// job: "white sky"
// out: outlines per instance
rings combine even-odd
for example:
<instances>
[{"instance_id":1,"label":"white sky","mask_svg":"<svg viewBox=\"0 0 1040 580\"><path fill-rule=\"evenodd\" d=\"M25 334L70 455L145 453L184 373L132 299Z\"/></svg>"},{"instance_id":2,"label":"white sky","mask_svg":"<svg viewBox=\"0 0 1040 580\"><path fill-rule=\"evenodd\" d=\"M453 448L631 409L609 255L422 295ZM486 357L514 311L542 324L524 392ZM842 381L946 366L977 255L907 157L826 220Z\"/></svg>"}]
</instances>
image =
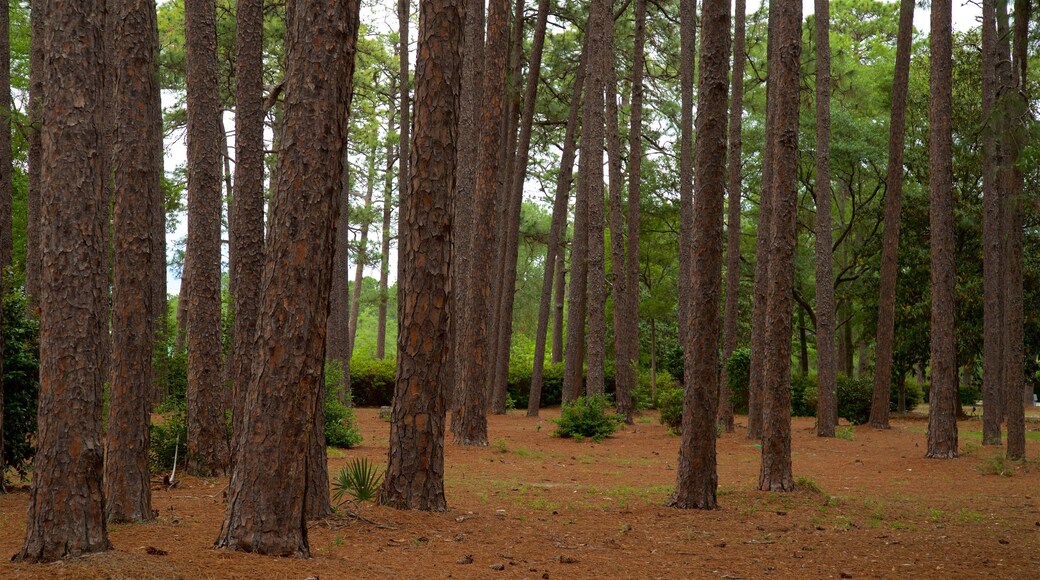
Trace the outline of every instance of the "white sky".
<instances>
[{"instance_id":1,"label":"white sky","mask_svg":"<svg viewBox=\"0 0 1040 580\"><path fill-rule=\"evenodd\" d=\"M366 0L362 5L362 21L371 25L381 31L397 30L396 11L396 0ZM975 26L981 12L981 6L970 1L954 0L953 17L955 30L963 30ZM165 169L170 172L186 161L186 150L182 132L169 137L165 144ZM171 256L175 243L185 239L187 232L186 216L181 215L175 232L167 235L167 246ZM929 10L918 7L915 11L915 27L921 31L927 31L929 27ZM229 132L229 148L234 159L234 119L232 113L225 113L224 123ZM171 294L179 293L180 279L172 269L167 272L167 291ZM164 90L163 99L163 107L173 106L178 96ZM814 12L814 0L803 0L803 8L805 17ZM396 272L396 252L392 252L389 269L392 282ZM750 0L747 7L748 14L759 8L760 1ZM378 266L366 268L365 275L378 277ZM375 228L369 238L378 240L378 228ZM227 249L225 245L224 250L224 260L227 260ZM416 35L413 29L411 36L413 44ZM267 139L269 143L271 137L268 131Z\"/></svg>"}]
</instances>

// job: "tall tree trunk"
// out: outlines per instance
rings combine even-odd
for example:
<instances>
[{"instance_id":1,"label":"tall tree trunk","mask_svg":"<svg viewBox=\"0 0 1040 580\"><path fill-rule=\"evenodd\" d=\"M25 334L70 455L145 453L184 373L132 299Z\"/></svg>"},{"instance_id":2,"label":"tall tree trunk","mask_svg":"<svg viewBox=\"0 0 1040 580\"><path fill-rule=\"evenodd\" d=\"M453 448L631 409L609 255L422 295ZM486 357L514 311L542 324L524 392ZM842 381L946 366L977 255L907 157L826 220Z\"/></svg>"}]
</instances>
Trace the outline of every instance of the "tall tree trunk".
<instances>
[{"instance_id":1,"label":"tall tree trunk","mask_svg":"<svg viewBox=\"0 0 1040 580\"><path fill-rule=\"evenodd\" d=\"M188 160L188 234L184 273L189 285L186 313L188 361L187 414L187 472L200 476L217 476L226 474L229 453L223 409L224 391L221 375L221 150L219 91L217 84L216 19L215 0L185 0L185 12Z\"/></svg>"},{"instance_id":2,"label":"tall tree trunk","mask_svg":"<svg viewBox=\"0 0 1040 580\"><path fill-rule=\"evenodd\" d=\"M584 68L580 64L575 77L561 156L561 166L558 174L543 277L542 292L540 296L538 325L536 330L535 349L527 415L534 418L539 412L544 376L544 364L550 305L552 300L554 280L561 281L563 266L562 260L568 205L575 159L578 117L584 80ZM532 46L525 100L524 120L533 118L534 89L537 85L549 8L549 0L539 0L538 13ZM530 141L531 123L525 122L519 145L519 162L526 166ZM555 342L557 336L554 332L553 352L556 356L563 347ZM582 50L582 63L587 59L587 39ZM557 297L561 307L558 313L562 318L562 299ZM526 170L518 170L517 175L526 175Z\"/></svg>"},{"instance_id":3,"label":"tall tree trunk","mask_svg":"<svg viewBox=\"0 0 1040 580\"><path fill-rule=\"evenodd\" d=\"M626 324L623 330L624 338L623 342L624 358L633 373L632 389L638 382L639 348L639 256L641 221L641 165L643 157L642 142L642 117L645 63L646 17L646 0L634 0L634 24L632 86L629 135L627 235L626 261L624 265L625 291L626 296L624 303ZM628 396L627 407L619 409L630 423L634 405Z\"/></svg>"},{"instance_id":4,"label":"tall tree trunk","mask_svg":"<svg viewBox=\"0 0 1040 580\"><path fill-rule=\"evenodd\" d=\"M31 28L30 43L29 97L28 112L30 127L28 134L28 192L26 238L26 289L31 306L37 313L40 306L40 287L42 276L41 240L42 156L42 143L41 139L43 115L42 103L45 84L43 80L44 64L44 55L43 42L45 17L47 5L45 0L31 0L30 23Z\"/></svg>"},{"instance_id":5,"label":"tall tree trunk","mask_svg":"<svg viewBox=\"0 0 1040 580\"><path fill-rule=\"evenodd\" d=\"M12 163L11 140L11 105L9 13L9 1L5 0L0 3L0 75L0 273L12 264L13 248L12 207L12 183L11 179Z\"/></svg>"},{"instance_id":6,"label":"tall tree trunk","mask_svg":"<svg viewBox=\"0 0 1040 580\"><path fill-rule=\"evenodd\" d=\"M398 247L397 274L396 278L399 282L403 274L404 264L400 258L402 253L401 249L402 241L400 233L404 218L399 208L403 208L409 191L410 183L410 134L411 124L410 101L410 91L412 83L409 73L409 52L410 12L411 0L397 0L399 43L398 42L400 98L399 103L399 138L398 175L397 179L398 187Z\"/></svg>"},{"instance_id":7,"label":"tall tree trunk","mask_svg":"<svg viewBox=\"0 0 1040 580\"><path fill-rule=\"evenodd\" d=\"M488 4L487 31L483 71L483 101L480 108L479 139L476 179L471 200L472 222L460 234L470 233L469 243L464 246L471 251L493 247L495 232L495 212L498 195L502 140L501 126L504 120L507 55L509 36L509 0L494 0ZM488 442L487 431L487 398L494 368L489 362L495 346L489 339L490 334L492 282L490 268L472 267L464 285L466 310L458 312L459 317L466 317L464 341L458 354L462 362L462 374L457 381L456 402L452 422L454 442L461 445L486 446ZM469 255L474 264L476 255Z\"/></svg>"},{"instance_id":8,"label":"tall tree trunk","mask_svg":"<svg viewBox=\"0 0 1040 580\"><path fill-rule=\"evenodd\" d=\"M694 201L694 223L682 229L681 243L692 246L687 254L691 261L680 264L680 276L689 276L690 290L686 296L691 302L682 309L690 317L684 321L690 326L684 344L684 388L683 425L675 492L671 504L681 508L715 509L717 505L716 424L719 389L720 296L723 254L723 222L726 176L726 144L728 81L730 46L730 0L705 0L702 11L703 31L701 42L701 75L698 93L695 180L697 191ZM685 0L680 10L681 25L684 29L695 22L689 9L693 0Z\"/></svg>"},{"instance_id":9,"label":"tall tree trunk","mask_svg":"<svg viewBox=\"0 0 1040 580\"><path fill-rule=\"evenodd\" d=\"M309 549L305 517L315 509L309 488L327 486L327 475L316 469L309 450L324 440L313 418L322 416L322 375L338 196L341 190L342 157L349 114L360 3L355 0L322 1L296 0L287 17L283 149L279 159L280 180L264 276L255 356L246 397L242 427L242 444L237 447L226 512L215 546L270 555L308 557Z\"/></svg>"},{"instance_id":10,"label":"tall tree trunk","mask_svg":"<svg viewBox=\"0 0 1040 580\"><path fill-rule=\"evenodd\" d=\"M775 100L774 93L775 83L767 82L766 92L765 141L763 149L760 200L756 232L755 265L752 302L751 355L750 367L748 425L747 438L754 440L763 438L766 400L763 384L764 363L766 354L766 317L768 302L768 289L770 270L770 249L774 216L774 201L772 193L772 178L774 157L773 140L768 137L773 120L770 112ZM772 43L767 43L767 66L773 66ZM767 26L769 39L773 37L774 19L770 18Z\"/></svg>"},{"instance_id":11,"label":"tall tree trunk","mask_svg":"<svg viewBox=\"0 0 1040 580\"><path fill-rule=\"evenodd\" d=\"M580 164L580 176L587 194L586 209L588 249L587 266L587 298L588 332L586 340L587 364L587 394L591 396L605 394L605 313L606 299L605 276L603 159L604 155L604 92L607 67L614 64L608 62L608 34L614 34L610 0L592 0L589 19L590 56L588 60L582 121L582 138Z\"/></svg>"},{"instance_id":12,"label":"tall tree trunk","mask_svg":"<svg viewBox=\"0 0 1040 580\"><path fill-rule=\"evenodd\" d=\"M344 150L341 163L343 167L339 191L337 195L338 213L335 231L334 250L330 296L330 308L327 320L326 341L326 358L330 361L336 361L344 373L345 382L349 382L349 329L350 307L349 273L350 233L350 220L349 201L351 184L348 151Z\"/></svg>"},{"instance_id":13,"label":"tall tree trunk","mask_svg":"<svg viewBox=\"0 0 1040 580\"><path fill-rule=\"evenodd\" d=\"M690 266L693 262L692 243L685 242L693 239L691 229L695 218L693 206L694 200L694 95L696 64L696 13L697 7L696 0L680 0L680 83L681 103L679 171L680 207L679 259L680 269L678 277L678 316L681 321L692 320L689 308L692 304L693 282ZM689 323L680 324L679 340L684 350L684 365L683 372L685 382L690 362L686 357L687 345L693 344L692 329ZM693 386L684 382L684 392Z\"/></svg>"},{"instance_id":14,"label":"tall tree trunk","mask_svg":"<svg viewBox=\"0 0 1040 580\"><path fill-rule=\"evenodd\" d=\"M816 324L818 389L817 412L817 436L834 438L837 421L834 281L833 273L830 164L830 75L829 0L815 0L816 84L816 115L817 121L815 198L816 204ZM800 315L801 326L804 334L804 315ZM803 357L807 360L807 352L803 352Z\"/></svg>"},{"instance_id":15,"label":"tall tree trunk","mask_svg":"<svg viewBox=\"0 0 1040 580\"><path fill-rule=\"evenodd\" d=\"M638 318L627 319L630 310L627 305L630 296L627 290L623 196L623 182L621 162L621 141L617 100L617 72L611 61L604 68L606 74L605 85L606 90L605 111L609 176L609 221L611 245L611 284L614 300L613 316L615 353L615 402L617 412L628 425L633 423L632 392L636 385L636 369L628 348L628 334L637 328ZM617 59L613 25L608 30L605 54L608 59ZM640 157L635 157L631 163L640 164Z\"/></svg>"},{"instance_id":16,"label":"tall tree trunk","mask_svg":"<svg viewBox=\"0 0 1040 580\"><path fill-rule=\"evenodd\" d=\"M550 356L550 361L553 365L563 363L564 335L563 331L564 325L564 310L566 295L566 276L567 272L566 263L566 231L561 233L561 239L558 249L555 269L553 318L552 337L552 348Z\"/></svg>"},{"instance_id":17,"label":"tall tree trunk","mask_svg":"<svg viewBox=\"0 0 1040 580\"><path fill-rule=\"evenodd\" d=\"M955 458L958 453L957 415L958 401L955 325L956 303L954 217L952 182L952 135L951 131L952 99L952 21L950 0L933 0L931 10L930 54L929 162L931 265L931 382L927 458Z\"/></svg>"},{"instance_id":18,"label":"tall tree trunk","mask_svg":"<svg viewBox=\"0 0 1040 580\"><path fill-rule=\"evenodd\" d=\"M791 465L791 398L790 381L793 287L797 231L797 177L799 90L802 8L800 3L771 1L769 10L771 55L769 78L773 98L769 108L773 118L768 124L767 137L772 143L772 177L770 189L774 198L772 232L770 248L768 297L767 302L762 387L765 403L763 426L762 459L759 489L766 491L791 491L795 488Z\"/></svg>"},{"instance_id":19,"label":"tall tree trunk","mask_svg":"<svg viewBox=\"0 0 1040 580\"><path fill-rule=\"evenodd\" d=\"M158 326L153 262L158 248L155 238L166 234L153 226L155 206L164 203L160 183L162 172L162 128L157 56L159 47L156 13L154 3L131 0L108 1L106 23L110 37L118 38L108 70L112 72L113 118L120 121L114 124L111 147L115 188L114 233L113 352L109 415L106 439L104 488L107 517L113 522L150 520L154 518L151 506L148 442L153 378L153 357Z\"/></svg>"},{"instance_id":20,"label":"tall tree trunk","mask_svg":"<svg viewBox=\"0 0 1040 580\"><path fill-rule=\"evenodd\" d=\"M983 276L984 293L983 338L983 430L982 441L984 445L999 445L1001 441L1001 423L1003 415L1003 392L1005 388L1003 375L1004 269L1002 264L1004 234L1002 182L998 177L998 168L1001 164L1001 144L997 137L1000 131L995 113L998 60L996 18L996 0L984 0L982 19L982 61L981 65L983 118Z\"/></svg>"},{"instance_id":21,"label":"tall tree trunk","mask_svg":"<svg viewBox=\"0 0 1040 580\"><path fill-rule=\"evenodd\" d=\"M411 151L411 192L403 202L399 236L403 271L398 283L398 315L399 319L397 377L391 422L388 464L379 503L402 509L445 510L444 481L444 399L451 372L449 324L451 302L449 277L452 248L452 201L462 68L461 45L463 14L461 5L451 0L429 0L420 3L419 34L416 68L416 109L413 123L414 141Z\"/></svg>"},{"instance_id":22,"label":"tall tree trunk","mask_svg":"<svg viewBox=\"0 0 1040 580\"><path fill-rule=\"evenodd\" d=\"M1012 120L1012 127L1006 133L1009 170L1004 213L1006 240L1004 250L1005 279L1003 352L1004 358L1003 377L1007 383L1005 398L1008 421L1007 457L1015 460L1025 458L1025 428L1024 405L1032 405L1032 386L1027 387L1024 378L1023 232L1023 199L1024 172L1020 165L1025 139L1027 113L1022 112L1019 117ZM1027 111L1029 101L1027 77L1028 54L1027 47L1031 6L1027 0L1016 0L1015 7L1012 90L1007 96L1018 101L1008 108L1015 111ZM1002 0L1000 11L1006 12L1006 0Z\"/></svg>"},{"instance_id":23,"label":"tall tree trunk","mask_svg":"<svg viewBox=\"0 0 1040 580\"><path fill-rule=\"evenodd\" d=\"M24 544L14 560L25 562L45 562L110 549L104 511L101 424L103 376L98 345L108 340L100 322L107 321L104 231L108 215L101 161L104 97L103 2L50 3L43 14L41 51L48 56L39 70L44 86L62 88L47 92L42 102L41 201L41 275L38 300L41 307L39 421ZM82 42L68 45L67 31L74 30Z\"/></svg>"},{"instance_id":24,"label":"tall tree trunk","mask_svg":"<svg viewBox=\"0 0 1040 580\"><path fill-rule=\"evenodd\" d=\"M392 208L393 188L394 144L388 141L386 145L387 165L385 173L385 180L381 232L381 248L379 294L375 358L380 359L385 358L386 331L388 301L388 282Z\"/></svg>"},{"instance_id":25,"label":"tall tree trunk","mask_svg":"<svg viewBox=\"0 0 1040 580\"><path fill-rule=\"evenodd\" d=\"M907 100L913 24L914 0L901 0L892 96L885 201L879 296L876 362L870 424L874 429L887 429L889 425L889 412L894 336L895 299L898 268L898 245L904 169L903 164Z\"/></svg>"},{"instance_id":26,"label":"tall tree trunk","mask_svg":"<svg viewBox=\"0 0 1040 580\"><path fill-rule=\"evenodd\" d=\"M805 309L800 306L796 306L797 318L797 328L799 347L799 374L804 377L808 376L810 366L808 350L808 339L805 315Z\"/></svg>"},{"instance_id":27,"label":"tall tree trunk","mask_svg":"<svg viewBox=\"0 0 1040 580\"><path fill-rule=\"evenodd\" d=\"M374 145L370 150L366 194L364 200L365 218L360 225L359 249L355 266L355 273L352 291L350 315L348 327L348 344L347 359L344 367L349 373L349 362L354 352L355 342L359 317L364 268L369 263L368 238L370 227L368 217L371 213L372 201L376 177L376 156L378 152L378 145Z\"/></svg>"},{"instance_id":28,"label":"tall tree trunk","mask_svg":"<svg viewBox=\"0 0 1040 580\"><path fill-rule=\"evenodd\" d=\"M728 373L725 367L737 346L739 317L740 271L741 202L742 188L741 166L742 156L742 119L743 107L746 28L746 0L736 0L734 10L734 28L729 126L728 177L728 214L726 232L727 239L726 260L726 297L724 318L719 410L719 422L727 432L734 432L734 411L731 392L728 385Z\"/></svg>"},{"instance_id":29,"label":"tall tree trunk","mask_svg":"<svg viewBox=\"0 0 1040 580\"><path fill-rule=\"evenodd\" d=\"M242 416L244 398L249 379L259 306L260 286L264 264L264 161L265 147L263 139L264 122L263 95L263 0L239 0L236 12L236 39L235 184L236 188L229 227L231 277L234 281L234 308L232 360L233 412L236 424ZM233 433L237 440L238 428Z\"/></svg>"},{"instance_id":30,"label":"tall tree trunk","mask_svg":"<svg viewBox=\"0 0 1040 580\"><path fill-rule=\"evenodd\" d=\"M497 311L493 318L496 330L492 334L493 344L498 344L491 358L494 365L494 373L489 391L492 395L490 409L493 414L504 414L506 410L506 397L510 359L514 303L519 245L519 233L523 196L523 183L526 176L527 161L525 156L522 167L517 165L518 125L522 123L530 141L530 126L533 122L533 107L529 108L532 113L519 120L520 60L523 43L523 0L516 0L516 10L514 14L513 42L510 51L510 70L509 81L506 86L507 104L505 116L506 135L503 142L501 176L503 186L498 195L506 218L502 223L501 282L497 296ZM537 82L529 93L532 103L536 95Z\"/></svg>"}]
</instances>

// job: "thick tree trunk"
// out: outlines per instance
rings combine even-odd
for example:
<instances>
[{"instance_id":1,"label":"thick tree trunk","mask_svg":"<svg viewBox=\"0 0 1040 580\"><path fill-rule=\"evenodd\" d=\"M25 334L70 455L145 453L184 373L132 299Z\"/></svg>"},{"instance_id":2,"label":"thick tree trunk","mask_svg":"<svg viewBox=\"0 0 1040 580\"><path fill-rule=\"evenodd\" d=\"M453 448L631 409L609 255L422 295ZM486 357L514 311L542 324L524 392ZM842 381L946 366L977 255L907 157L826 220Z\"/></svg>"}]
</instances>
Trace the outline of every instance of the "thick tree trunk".
<instances>
[{"instance_id":1,"label":"thick tree trunk","mask_svg":"<svg viewBox=\"0 0 1040 580\"><path fill-rule=\"evenodd\" d=\"M45 84L43 80L44 55L43 42L45 17L47 5L44 0L32 0L30 14L30 23L31 29L30 46L29 96L28 113L30 128L28 134L28 192L26 236L26 290L31 306L37 313L40 305L40 287L42 276L41 242L42 154L42 103Z\"/></svg>"},{"instance_id":2,"label":"thick tree trunk","mask_svg":"<svg viewBox=\"0 0 1040 580\"><path fill-rule=\"evenodd\" d=\"M398 283L398 315L399 319L397 377L391 422L388 466L380 495L380 503L402 509L445 510L444 481L444 399L451 372L449 324L451 302L449 277L452 248L452 201L461 82L462 6L452 0L430 0L420 3L418 56L416 66L416 111L413 123L414 141L411 151L411 192L402 203L400 239L402 274Z\"/></svg>"},{"instance_id":3,"label":"thick tree trunk","mask_svg":"<svg viewBox=\"0 0 1040 580\"><path fill-rule=\"evenodd\" d=\"M230 259L231 277L235 282L232 360L233 410L236 424L240 419L252 361L259 305L260 286L264 261L264 147L263 134L265 113L263 107L263 0L239 0L236 12L236 33L235 196L231 210L230 231ZM238 438L238 428L233 430Z\"/></svg>"},{"instance_id":4,"label":"thick tree trunk","mask_svg":"<svg viewBox=\"0 0 1040 580\"><path fill-rule=\"evenodd\" d=\"M773 101L770 105L772 117L767 130L767 137L772 143L772 179L770 187L774 200L774 208L769 264L769 278L763 362L762 388L766 410L763 423L762 459L759 489L766 491L791 491L795 487L791 465L791 356L791 342L794 264L796 250L799 87L802 12L800 3L770 1L770 44L774 44L769 70Z\"/></svg>"},{"instance_id":5,"label":"thick tree trunk","mask_svg":"<svg viewBox=\"0 0 1040 580\"><path fill-rule=\"evenodd\" d=\"M682 508L716 509L717 505L716 426L719 386L720 300L723 245L723 221L726 179L726 146L728 79L730 48L730 0L705 0L702 11L701 78L698 92L695 179L697 191L694 201L694 223L683 229L680 243L691 247L687 254L691 261L680 264L680 276L689 276L688 305L679 309L690 317L683 321L690 326L684 344L684 390L683 425L676 484L672 505ZM691 0L685 0L680 9L681 25L684 29L694 23ZM691 60L687 53L683 61Z\"/></svg>"},{"instance_id":6,"label":"thick tree trunk","mask_svg":"<svg viewBox=\"0 0 1040 580\"><path fill-rule=\"evenodd\" d=\"M283 149L279 159L280 179L265 271L257 336L258 340L244 410L241 445L237 447L226 514L215 546L270 555L308 557L306 517L325 511L314 505L315 489L327 489L327 476L314 462L326 463L322 430L317 422L322 416L322 376L337 207L350 103L360 3L355 0L322 1L297 0L287 18ZM322 457L314 458L315 443L319 443Z\"/></svg>"},{"instance_id":7,"label":"thick tree trunk","mask_svg":"<svg viewBox=\"0 0 1040 580\"><path fill-rule=\"evenodd\" d=\"M957 418L958 402L955 326L956 304L954 213L952 183L952 21L950 0L933 0L931 9L930 60L929 159L931 269L931 382L927 458L957 458L958 450Z\"/></svg>"},{"instance_id":8,"label":"thick tree trunk","mask_svg":"<svg viewBox=\"0 0 1040 580\"><path fill-rule=\"evenodd\" d=\"M578 104L580 100L580 88L576 88L572 96L564 140L561 170L558 175L543 276L542 292L540 297L531 386L529 395L527 415L533 417L538 415L540 407L550 306L553 292L553 280L559 263L558 256L562 253L561 240L564 234L575 152ZM537 16L532 43L528 79L525 88L523 123L518 145L518 168L515 175L522 191L529 151L532 124L535 98L540 74L540 69L549 10L549 0L539 0ZM584 82L576 77L575 87ZM578 78L583 74L579 67Z\"/></svg>"},{"instance_id":9,"label":"thick tree trunk","mask_svg":"<svg viewBox=\"0 0 1040 580\"><path fill-rule=\"evenodd\" d=\"M39 420L24 544L14 560L26 562L45 562L110 549L104 511L101 424L103 376L99 362L101 342L108 342L100 321L107 321L107 276L103 269L104 239L108 213L102 169L102 137L104 99L103 2L86 1L73 3L51 3L43 14L41 51L48 56L39 71L43 85L62 89L47 92L42 102L41 201L41 275L38 300L41 307ZM67 44L67 31L75 30L83 43Z\"/></svg>"},{"instance_id":10,"label":"thick tree trunk","mask_svg":"<svg viewBox=\"0 0 1040 580\"><path fill-rule=\"evenodd\" d=\"M983 283L984 290L983 341L983 432L982 441L984 445L999 445L1001 441L1001 426L1005 385L1003 378L1004 269L1002 265L1004 251L1003 242L1003 183L998 177L998 169L1001 164L1001 144L997 138L1000 131L994 112L997 91L998 47L996 23L996 0L985 0L983 4L982 27L982 62L981 66L983 118Z\"/></svg>"},{"instance_id":11,"label":"thick tree trunk","mask_svg":"<svg viewBox=\"0 0 1040 580\"><path fill-rule=\"evenodd\" d=\"M1024 141L1015 139L1011 135L1022 135L1026 129L1023 118L1017 118L1011 130L1005 134L1010 167L1003 214L1006 236L1004 262L1005 267L1004 326L1003 342L1004 352L1003 376L1007 385L1004 397L1008 420L1007 458L1018 460L1025 458L1025 428L1024 405L1032 405L1032 387L1027 385L1024 376L1024 322L1023 283L1023 197L1024 175L1020 163ZM1013 110L1028 111L1027 54L1028 28L1031 6L1027 0L1015 0L1014 42L1012 83L1014 90L1010 97L1018 100Z\"/></svg>"},{"instance_id":12,"label":"thick tree trunk","mask_svg":"<svg viewBox=\"0 0 1040 580\"><path fill-rule=\"evenodd\" d=\"M471 252L493 247L495 234L495 212L498 195L502 140L501 126L504 121L507 55L509 36L509 0L493 0L488 6L487 29L483 71L483 101L480 108L479 139L476 179L470 202L472 222L460 231L460 235L470 232L469 242L464 246ZM457 445L487 446L487 398L492 382L494 344L490 340L492 280L490 268L472 267L463 286L466 293L465 310L456 312L459 318L465 318L463 341L458 352L462 371L456 382L456 403L452 420L452 431ZM477 255L468 256L475 265Z\"/></svg>"},{"instance_id":13,"label":"thick tree trunk","mask_svg":"<svg viewBox=\"0 0 1040 580\"><path fill-rule=\"evenodd\" d=\"M114 217L113 355L104 479L107 517L114 522L152 520L154 516L151 506L148 442L153 378L153 358L157 328L154 260L159 246L155 237L166 235L153 226L155 207L164 203L160 182L162 172L162 129L157 57L159 46L155 4L130 0L110 1L107 6L108 35L121 40L115 45L109 71L115 72L111 89L114 124L111 147L115 188Z\"/></svg>"},{"instance_id":14,"label":"thick tree trunk","mask_svg":"<svg viewBox=\"0 0 1040 580\"><path fill-rule=\"evenodd\" d=\"M892 94L885 201L879 296L876 362L870 424L874 429L887 429L891 388L896 286L898 269L898 246L904 169L903 164L907 99L913 25L914 0L901 0L897 41L896 60Z\"/></svg>"},{"instance_id":15,"label":"thick tree trunk","mask_svg":"<svg viewBox=\"0 0 1040 580\"><path fill-rule=\"evenodd\" d=\"M188 160L188 236L184 272L189 285L186 308L188 364L187 411L187 472L200 476L217 476L226 474L229 456L224 415L224 388L221 379L221 150L219 91L217 86L216 19L215 0L185 0L185 12Z\"/></svg>"},{"instance_id":16,"label":"thick tree trunk","mask_svg":"<svg viewBox=\"0 0 1040 580\"><path fill-rule=\"evenodd\" d=\"M816 77L816 116L817 120L815 197L816 203L816 324L818 393L817 404L817 435L823 437L834 437L837 418L835 342L835 313L832 241L830 163L830 77L829 0L815 0ZM807 374L807 351L803 347L803 374ZM802 332L804 337L804 315L800 315Z\"/></svg>"},{"instance_id":17,"label":"thick tree trunk","mask_svg":"<svg viewBox=\"0 0 1040 580\"><path fill-rule=\"evenodd\" d=\"M726 231L727 240L726 259L726 297L724 318L719 410L719 422L727 432L734 432L734 410L729 387L726 366L737 346L739 317L740 271L741 202L742 188L741 163L742 159L742 125L746 30L746 0L736 0L734 10L734 28L729 126L728 177L728 215Z\"/></svg>"}]
</instances>

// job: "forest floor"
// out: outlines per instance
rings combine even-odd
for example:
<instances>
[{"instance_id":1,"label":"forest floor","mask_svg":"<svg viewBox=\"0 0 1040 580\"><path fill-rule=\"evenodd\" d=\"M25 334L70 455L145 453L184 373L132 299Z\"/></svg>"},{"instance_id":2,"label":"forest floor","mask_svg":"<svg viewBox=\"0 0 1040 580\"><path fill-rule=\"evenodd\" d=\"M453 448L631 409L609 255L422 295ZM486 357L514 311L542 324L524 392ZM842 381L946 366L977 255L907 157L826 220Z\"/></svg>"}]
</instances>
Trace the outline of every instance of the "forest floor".
<instances>
[{"instance_id":1,"label":"forest floor","mask_svg":"<svg viewBox=\"0 0 1040 580\"><path fill-rule=\"evenodd\" d=\"M0 499L0 578L390 578L727 578L1038 577L1040 565L1040 425L1030 424L1027 463L1004 463L1003 448L982 448L979 420L960 422L962 458L951 461L925 460L926 421L897 418L891 430L881 432L862 426L842 430L845 438L821 439L814 436L812 419L793 420L793 463L802 490L787 494L757 492L760 447L745 438L745 418L739 416L737 431L718 440L719 511L685 511L664 507L674 484L679 439L657 423L655 414L643 414L634 425L599 443L552 438L554 410L547 410L540 419L528 419L518 411L490 418L491 447L479 449L446 446L446 491L450 510L445 513L411 513L365 504L356 509L364 519L337 516L310 526L311 560L287 559L211 550L222 519L225 480L184 479L178 488L154 490L153 504L159 515L155 523L109 526L114 551L47 565L12 564L7 560L21 545L28 495L23 488ZM359 449L330 452L330 472L335 473L353 457L366 457L380 465L386 461L389 425L371 408L357 411L365 441Z\"/></svg>"}]
</instances>

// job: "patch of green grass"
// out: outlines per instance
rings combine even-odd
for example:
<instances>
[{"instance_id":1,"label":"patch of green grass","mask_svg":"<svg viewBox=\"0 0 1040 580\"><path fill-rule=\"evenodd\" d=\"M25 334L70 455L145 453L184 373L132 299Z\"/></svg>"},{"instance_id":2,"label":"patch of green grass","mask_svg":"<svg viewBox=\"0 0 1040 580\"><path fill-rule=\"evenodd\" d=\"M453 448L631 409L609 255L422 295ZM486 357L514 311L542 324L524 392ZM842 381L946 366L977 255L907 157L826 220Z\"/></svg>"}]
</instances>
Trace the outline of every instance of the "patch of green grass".
<instances>
[{"instance_id":1,"label":"patch of green grass","mask_svg":"<svg viewBox=\"0 0 1040 580\"><path fill-rule=\"evenodd\" d=\"M498 453L507 453L508 449L507 444L504 438L499 438L493 443L494 450Z\"/></svg>"},{"instance_id":2,"label":"patch of green grass","mask_svg":"<svg viewBox=\"0 0 1040 580\"><path fill-rule=\"evenodd\" d=\"M513 451L518 457L535 459L539 460L543 460L548 459L551 455L538 451L531 450L524 448L517 448Z\"/></svg>"},{"instance_id":3,"label":"patch of green grass","mask_svg":"<svg viewBox=\"0 0 1040 580\"><path fill-rule=\"evenodd\" d=\"M836 426L835 436L836 438L849 441L855 441L855 434L854 427L850 426Z\"/></svg>"},{"instance_id":4,"label":"patch of green grass","mask_svg":"<svg viewBox=\"0 0 1040 580\"><path fill-rule=\"evenodd\" d=\"M327 457L331 459L338 459L346 457L344 451L339 448L331 447L327 447Z\"/></svg>"},{"instance_id":5,"label":"patch of green grass","mask_svg":"<svg viewBox=\"0 0 1040 580\"><path fill-rule=\"evenodd\" d=\"M652 424L652 420L650 417L646 416L641 416L636 419L636 423L639 424Z\"/></svg>"},{"instance_id":6,"label":"patch of green grass","mask_svg":"<svg viewBox=\"0 0 1040 580\"><path fill-rule=\"evenodd\" d=\"M945 512L939 509L935 508L930 508L928 517L930 521L938 523L943 520L945 516Z\"/></svg>"},{"instance_id":7,"label":"patch of green grass","mask_svg":"<svg viewBox=\"0 0 1040 580\"><path fill-rule=\"evenodd\" d=\"M980 472L985 475L995 475L1005 477L1010 477L1014 475L1014 470L1010 459L1009 461L1003 453L998 453L993 455L982 463L978 468Z\"/></svg>"},{"instance_id":8,"label":"patch of green grass","mask_svg":"<svg viewBox=\"0 0 1040 580\"><path fill-rule=\"evenodd\" d=\"M824 492L813 478L803 476L796 478L796 484L798 488L816 494L821 494Z\"/></svg>"},{"instance_id":9,"label":"patch of green grass","mask_svg":"<svg viewBox=\"0 0 1040 580\"><path fill-rule=\"evenodd\" d=\"M959 509L957 516L958 520L962 523L981 523L985 517L979 512L971 510Z\"/></svg>"}]
</instances>

